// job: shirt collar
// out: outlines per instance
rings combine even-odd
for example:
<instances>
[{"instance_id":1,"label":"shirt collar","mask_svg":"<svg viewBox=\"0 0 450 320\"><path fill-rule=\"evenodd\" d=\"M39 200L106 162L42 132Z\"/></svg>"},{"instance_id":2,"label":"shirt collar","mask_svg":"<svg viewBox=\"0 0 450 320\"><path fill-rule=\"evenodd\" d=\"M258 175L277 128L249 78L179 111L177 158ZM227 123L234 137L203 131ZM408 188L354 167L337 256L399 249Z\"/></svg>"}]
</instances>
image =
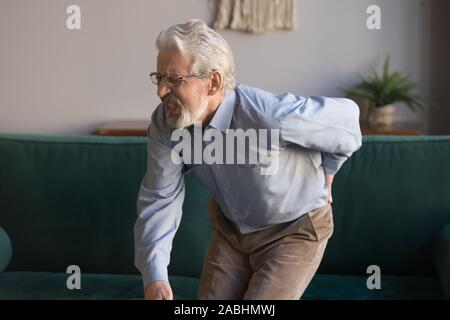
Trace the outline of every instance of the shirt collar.
<instances>
[{"instance_id":1,"label":"shirt collar","mask_svg":"<svg viewBox=\"0 0 450 320\"><path fill-rule=\"evenodd\" d=\"M235 89L226 95L218 107L214 115L209 124L209 126L220 130L224 132L230 128L231 121L233 114L234 109L236 100L236 96Z\"/></svg>"}]
</instances>

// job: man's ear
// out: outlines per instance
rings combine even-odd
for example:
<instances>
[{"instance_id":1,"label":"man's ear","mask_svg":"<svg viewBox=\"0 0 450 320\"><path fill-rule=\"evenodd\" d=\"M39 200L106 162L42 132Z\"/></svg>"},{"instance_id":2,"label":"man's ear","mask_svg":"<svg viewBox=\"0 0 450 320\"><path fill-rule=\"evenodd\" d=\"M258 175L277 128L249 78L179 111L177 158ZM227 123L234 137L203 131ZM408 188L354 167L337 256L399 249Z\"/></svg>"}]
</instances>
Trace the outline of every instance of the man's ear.
<instances>
[{"instance_id":1,"label":"man's ear","mask_svg":"<svg viewBox=\"0 0 450 320\"><path fill-rule=\"evenodd\" d=\"M222 88L223 82L223 77L222 75L219 71L215 70L214 69L210 77L209 88L208 94L210 95L214 95L219 92Z\"/></svg>"}]
</instances>

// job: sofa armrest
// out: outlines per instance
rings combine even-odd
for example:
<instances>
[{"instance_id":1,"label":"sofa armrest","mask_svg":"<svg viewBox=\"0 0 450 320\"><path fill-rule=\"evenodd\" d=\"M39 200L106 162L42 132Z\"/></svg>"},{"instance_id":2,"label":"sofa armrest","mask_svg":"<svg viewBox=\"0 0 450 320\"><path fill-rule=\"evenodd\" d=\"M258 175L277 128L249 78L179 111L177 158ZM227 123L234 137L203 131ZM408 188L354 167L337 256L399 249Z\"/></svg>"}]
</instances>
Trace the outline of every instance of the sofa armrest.
<instances>
[{"instance_id":1,"label":"sofa armrest","mask_svg":"<svg viewBox=\"0 0 450 320\"><path fill-rule=\"evenodd\" d=\"M445 294L446 298L450 298L450 223L444 229L439 232L433 242L433 254L435 266L437 270L439 278Z\"/></svg>"},{"instance_id":2,"label":"sofa armrest","mask_svg":"<svg viewBox=\"0 0 450 320\"><path fill-rule=\"evenodd\" d=\"M5 230L0 227L0 272L1 272L6 269L11 259L12 253L12 248L10 239Z\"/></svg>"}]
</instances>

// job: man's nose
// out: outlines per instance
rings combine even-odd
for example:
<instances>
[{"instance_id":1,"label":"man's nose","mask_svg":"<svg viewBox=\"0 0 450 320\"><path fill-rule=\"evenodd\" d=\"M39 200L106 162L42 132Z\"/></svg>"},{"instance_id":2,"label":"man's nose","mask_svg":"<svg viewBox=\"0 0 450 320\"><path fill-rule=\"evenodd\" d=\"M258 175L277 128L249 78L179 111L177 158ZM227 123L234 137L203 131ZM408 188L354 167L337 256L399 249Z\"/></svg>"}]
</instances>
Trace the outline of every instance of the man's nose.
<instances>
[{"instance_id":1,"label":"man's nose","mask_svg":"<svg viewBox=\"0 0 450 320\"><path fill-rule=\"evenodd\" d=\"M164 80L160 82L157 88L157 95L161 98L162 98L167 95L167 94L171 92L171 88L167 85L166 80L165 82Z\"/></svg>"}]
</instances>

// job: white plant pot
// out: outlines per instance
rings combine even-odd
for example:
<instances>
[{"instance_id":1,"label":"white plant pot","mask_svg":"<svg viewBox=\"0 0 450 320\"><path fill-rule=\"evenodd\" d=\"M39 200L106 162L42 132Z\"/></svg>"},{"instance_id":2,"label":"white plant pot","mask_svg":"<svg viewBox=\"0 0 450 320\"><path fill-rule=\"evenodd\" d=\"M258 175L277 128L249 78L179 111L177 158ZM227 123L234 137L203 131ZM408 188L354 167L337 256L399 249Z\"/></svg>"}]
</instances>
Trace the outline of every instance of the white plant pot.
<instances>
[{"instance_id":1,"label":"white plant pot","mask_svg":"<svg viewBox=\"0 0 450 320\"><path fill-rule=\"evenodd\" d=\"M390 126L394 123L395 119L395 105L391 104L380 107L373 107L370 113L369 118L369 122L371 126Z\"/></svg>"}]
</instances>

